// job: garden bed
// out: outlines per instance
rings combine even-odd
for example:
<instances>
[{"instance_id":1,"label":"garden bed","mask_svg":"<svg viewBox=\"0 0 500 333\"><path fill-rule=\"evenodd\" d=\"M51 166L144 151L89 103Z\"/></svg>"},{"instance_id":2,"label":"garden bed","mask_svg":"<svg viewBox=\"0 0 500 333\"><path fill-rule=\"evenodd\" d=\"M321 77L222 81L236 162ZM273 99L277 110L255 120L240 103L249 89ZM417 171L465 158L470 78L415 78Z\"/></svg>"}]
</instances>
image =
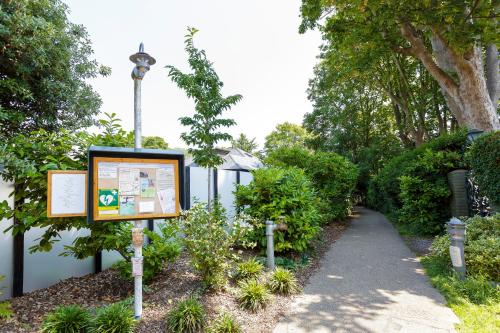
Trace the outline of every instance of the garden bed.
<instances>
[{"instance_id":1,"label":"garden bed","mask_svg":"<svg viewBox=\"0 0 500 333\"><path fill-rule=\"evenodd\" d=\"M11 299L11 303L14 314L12 318L0 323L0 332L34 332L38 331L44 316L49 312L61 305L77 304L90 309L104 306L133 296L133 284L129 281L123 280L115 270L109 269L97 274L88 275L78 278L70 278L48 288L35 291L18 298ZM177 301L201 290L202 285L201 281L189 266L187 255L182 255L178 261L156 276L151 284L144 289L144 307L143 318L136 328L136 332L165 332L165 316ZM221 309L232 313L242 326L243 332L271 332L280 317L287 313L292 297L274 296L270 305L264 310L253 313L240 309L235 300L236 285L232 284L224 291L217 293L205 293L200 300L205 304L209 317L214 317ZM346 228L348 224L344 222L325 226L322 235L322 239L314 242L312 254L306 266L299 266L295 273L300 284L304 285L313 272L320 266L321 259L330 246L341 234Z\"/></svg>"}]
</instances>

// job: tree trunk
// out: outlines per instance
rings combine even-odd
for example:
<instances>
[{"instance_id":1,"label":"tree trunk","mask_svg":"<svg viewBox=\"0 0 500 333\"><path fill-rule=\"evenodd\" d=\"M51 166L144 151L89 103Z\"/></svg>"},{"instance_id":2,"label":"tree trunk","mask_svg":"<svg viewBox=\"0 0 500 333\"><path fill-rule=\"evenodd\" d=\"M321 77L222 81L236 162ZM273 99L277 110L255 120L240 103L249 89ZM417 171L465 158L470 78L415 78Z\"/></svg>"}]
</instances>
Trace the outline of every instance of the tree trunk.
<instances>
[{"instance_id":1,"label":"tree trunk","mask_svg":"<svg viewBox=\"0 0 500 333\"><path fill-rule=\"evenodd\" d=\"M456 52L446 41L439 31L433 29L432 46L436 61L425 45L421 36L409 22L401 24L401 32L403 36L411 45L407 52L421 60L426 68L439 84L443 91L446 102L460 125L485 131L500 130L500 124L496 110L497 105L492 102L487 86L481 49L477 44L462 55ZM458 75L458 81L448 74L450 69Z\"/></svg>"},{"instance_id":2,"label":"tree trunk","mask_svg":"<svg viewBox=\"0 0 500 333\"><path fill-rule=\"evenodd\" d=\"M207 203L208 211L211 212L212 205L211 204L211 167L208 167L208 192Z\"/></svg>"}]
</instances>

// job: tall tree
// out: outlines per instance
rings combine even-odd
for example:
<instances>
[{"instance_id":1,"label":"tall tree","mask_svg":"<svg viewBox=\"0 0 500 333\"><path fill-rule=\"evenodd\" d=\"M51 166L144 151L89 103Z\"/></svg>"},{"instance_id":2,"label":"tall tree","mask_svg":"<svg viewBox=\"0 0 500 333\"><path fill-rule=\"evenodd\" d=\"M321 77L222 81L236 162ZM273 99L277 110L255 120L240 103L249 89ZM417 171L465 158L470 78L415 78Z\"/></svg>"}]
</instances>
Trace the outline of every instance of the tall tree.
<instances>
[{"instance_id":1,"label":"tall tree","mask_svg":"<svg viewBox=\"0 0 500 333\"><path fill-rule=\"evenodd\" d=\"M142 138L142 145L144 148L155 149L167 149L169 148L168 144L165 140L165 139L159 136L145 136L143 137Z\"/></svg>"},{"instance_id":2,"label":"tall tree","mask_svg":"<svg viewBox=\"0 0 500 333\"><path fill-rule=\"evenodd\" d=\"M306 146L313 138L311 134L305 129L300 125L295 124L288 122L283 122L285 123L278 124L274 130L270 134L266 136L264 146L266 153L276 149L283 147Z\"/></svg>"},{"instance_id":3,"label":"tall tree","mask_svg":"<svg viewBox=\"0 0 500 333\"><path fill-rule=\"evenodd\" d=\"M500 128L497 111L499 94L499 69L497 45L499 41L497 20L500 4L499 0L479 1L428 1L392 0L382 2L377 0L303 0L301 11L303 20L300 31L319 26L329 46L341 49L351 49L351 55L372 53L387 52L409 56L419 60L428 72L438 83L449 108L460 125L487 131L495 130Z\"/></svg>"},{"instance_id":4,"label":"tall tree","mask_svg":"<svg viewBox=\"0 0 500 333\"><path fill-rule=\"evenodd\" d=\"M20 132L25 133L42 128L48 131L56 131L62 129L74 130L94 124L93 117L98 114L101 103L100 98L87 81L87 79L110 73L110 69L99 65L95 60L90 59L93 53L87 32L83 26L71 23L67 18L68 7L59 0L5 0L0 3L0 136L9 137Z\"/></svg>"},{"instance_id":5,"label":"tall tree","mask_svg":"<svg viewBox=\"0 0 500 333\"><path fill-rule=\"evenodd\" d=\"M208 207L211 208L211 169L221 164L223 160L214 150L216 144L220 141L232 140L231 134L219 131L220 127L229 127L236 124L234 120L221 118L222 112L228 110L234 105L241 100L242 96L238 94L224 97L221 91L223 84L214 69L212 64L207 58L204 50L197 49L193 43L193 38L197 31L195 28L188 28L188 33L185 40L185 50L188 56L188 61L193 73L184 73L173 66L166 66L169 70L169 76L178 87L185 91L186 95L195 101L195 114L191 117L181 117L180 121L182 125L190 127L190 132L181 133L182 140L190 147L189 151L197 164L208 169Z\"/></svg>"},{"instance_id":6,"label":"tall tree","mask_svg":"<svg viewBox=\"0 0 500 333\"><path fill-rule=\"evenodd\" d=\"M253 153L258 147L257 143L255 142L257 138L251 138L251 139L241 132L240 135L235 139L231 140L231 144L233 148L237 148L241 149L246 152L251 153Z\"/></svg>"}]
</instances>

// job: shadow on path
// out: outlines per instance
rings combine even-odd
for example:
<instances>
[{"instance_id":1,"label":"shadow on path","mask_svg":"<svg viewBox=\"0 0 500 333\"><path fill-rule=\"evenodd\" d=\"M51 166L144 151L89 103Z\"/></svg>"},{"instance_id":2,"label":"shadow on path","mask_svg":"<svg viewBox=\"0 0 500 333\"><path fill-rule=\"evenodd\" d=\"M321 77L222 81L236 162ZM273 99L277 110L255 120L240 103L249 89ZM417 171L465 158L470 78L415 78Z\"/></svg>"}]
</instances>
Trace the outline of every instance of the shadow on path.
<instances>
[{"instance_id":1,"label":"shadow on path","mask_svg":"<svg viewBox=\"0 0 500 333\"><path fill-rule=\"evenodd\" d=\"M340 239L333 244L323 260L321 268L311 278L303 293L294 302L291 313L276 326L274 333L293 332L454 332L454 325L459 320L445 304L444 298L429 283L417 258L407 247L397 232L382 214L363 208L356 208L356 215L352 220L349 228Z\"/></svg>"}]
</instances>

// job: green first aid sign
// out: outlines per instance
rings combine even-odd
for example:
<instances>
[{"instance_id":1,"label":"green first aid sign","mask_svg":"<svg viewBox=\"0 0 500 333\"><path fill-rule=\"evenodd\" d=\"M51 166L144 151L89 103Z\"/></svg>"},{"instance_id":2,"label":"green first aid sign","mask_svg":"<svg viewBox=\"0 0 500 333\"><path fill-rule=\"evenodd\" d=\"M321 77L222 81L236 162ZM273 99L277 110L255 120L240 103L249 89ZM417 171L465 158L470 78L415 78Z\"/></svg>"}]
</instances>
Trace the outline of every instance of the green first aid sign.
<instances>
[{"instance_id":1,"label":"green first aid sign","mask_svg":"<svg viewBox=\"0 0 500 333\"><path fill-rule=\"evenodd\" d=\"M98 194L98 204L99 210L116 209L118 208L119 204L118 190L116 189L99 189Z\"/></svg>"}]
</instances>

